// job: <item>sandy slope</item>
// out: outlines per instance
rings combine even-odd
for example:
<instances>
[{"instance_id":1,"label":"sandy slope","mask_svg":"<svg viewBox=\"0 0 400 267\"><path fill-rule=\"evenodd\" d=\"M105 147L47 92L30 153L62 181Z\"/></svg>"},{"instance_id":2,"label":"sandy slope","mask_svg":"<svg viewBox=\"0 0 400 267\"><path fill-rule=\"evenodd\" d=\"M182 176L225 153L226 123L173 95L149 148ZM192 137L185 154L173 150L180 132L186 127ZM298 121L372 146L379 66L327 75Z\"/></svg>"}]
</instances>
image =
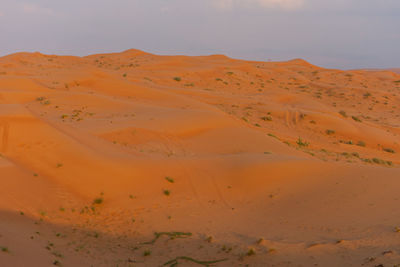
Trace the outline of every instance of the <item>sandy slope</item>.
<instances>
[{"instance_id":1,"label":"sandy slope","mask_svg":"<svg viewBox=\"0 0 400 267\"><path fill-rule=\"evenodd\" d=\"M202 57L158 56L134 50L121 53L82 57L49 56L38 53L19 53L0 58L0 266L160 266L176 257L183 256L202 261L224 260L213 265L220 266L389 266L400 264L400 237L396 227L400 227L400 168L400 75L389 71L346 71L323 69L301 60L285 62L252 62L235 60L219 55ZM197 266L187 258L178 260L179 266ZM166 232L151 244L156 232Z\"/></svg>"}]
</instances>

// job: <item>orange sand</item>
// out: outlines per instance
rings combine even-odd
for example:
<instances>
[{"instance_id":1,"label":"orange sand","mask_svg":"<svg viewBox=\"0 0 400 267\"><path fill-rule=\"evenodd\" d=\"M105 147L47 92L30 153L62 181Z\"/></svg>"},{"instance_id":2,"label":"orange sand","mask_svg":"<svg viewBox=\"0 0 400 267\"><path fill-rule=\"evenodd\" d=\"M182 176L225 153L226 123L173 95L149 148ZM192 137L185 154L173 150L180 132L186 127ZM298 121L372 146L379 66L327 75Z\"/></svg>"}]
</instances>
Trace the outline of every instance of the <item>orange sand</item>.
<instances>
[{"instance_id":1,"label":"orange sand","mask_svg":"<svg viewBox=\"0 0 400 267\"><path fill-rule=\"evenodd\" d=\"M220 55L197 57L175 56L158 56L135 50L120 53L78 57L45 55L38 53L17 53L0 59L0 266L159 266L180 255L203 261L226 259L214 266L391 266L400 263L400 204L400 74L388 71L344 71L319 68L299 59L286 62L255 62L236 60ZM173 238L163 235L152 244L142 244L154 238L154 232L174 232L191 232L183 238ZM178 266L199 266L192 262L180 258Z\"/></svg>"}]
</instances>

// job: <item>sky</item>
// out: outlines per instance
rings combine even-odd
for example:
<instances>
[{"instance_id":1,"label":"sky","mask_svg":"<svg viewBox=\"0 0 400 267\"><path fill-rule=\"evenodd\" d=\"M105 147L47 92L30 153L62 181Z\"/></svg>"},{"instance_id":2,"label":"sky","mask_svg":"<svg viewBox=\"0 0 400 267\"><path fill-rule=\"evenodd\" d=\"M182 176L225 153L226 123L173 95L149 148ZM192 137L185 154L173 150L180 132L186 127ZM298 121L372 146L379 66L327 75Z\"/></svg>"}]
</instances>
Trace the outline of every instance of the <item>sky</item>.
<instances>
[{"instance_id":1,"label":"sky","mask_svg":"<svg viewBox=\"0 0 400 267\"><path fill-rule=\"evenodd\" d=\"M171 55L179 54L194 55L223 54L235 58L263 61L282 61L297 58L302 58L312 63L323 67L344 69L363 68L381 68L400 67L400 0L0 0L0 56L23 51L31 52L38 51L46 54L75 55L79 56L107 52L118 52L133 48L156 54Z\"/></svg>"}]
</instances>

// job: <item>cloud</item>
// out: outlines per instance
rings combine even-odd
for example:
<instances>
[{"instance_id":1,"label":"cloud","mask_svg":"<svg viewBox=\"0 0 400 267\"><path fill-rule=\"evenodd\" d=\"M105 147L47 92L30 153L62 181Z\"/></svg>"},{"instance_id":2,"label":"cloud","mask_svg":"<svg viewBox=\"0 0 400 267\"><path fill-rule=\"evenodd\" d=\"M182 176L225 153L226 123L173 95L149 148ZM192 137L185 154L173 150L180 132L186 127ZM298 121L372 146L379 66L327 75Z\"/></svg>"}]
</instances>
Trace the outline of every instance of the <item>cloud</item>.
<instances>
[{"instance_id":1,"label":"cloud","mask_svg":"<svg viewBox=\"0 0 400 267\"><path fill-rule=\"evenodd\" d=\"M33 4L27 3L25 3L21 5L21 6L23 13L27 14L44 15L54 15L54 11L52 9L38 6Z\"/></svg>"},{"instance_id":2,"label":"cloud","mask_svg":"<svg viewBox=\"0 0 400 267\"><path fill-rule=\"evenodd\" d=\"M215 7L222 9L229 9L233 7L234 3L234 1L232 0L216 0L214 3Z\"/></svg>"},{"instance_id":3,"label":"cloud","mask_svg":"<svg viewBox=\"0 0 400 267\"><path fill-rule=\"evenodd\" d=\"M277 8L289 10L298 9L302 7L303 7L304 3L305 0L212 0L217 8L226 9L230 9L236 7L241 7L250 8L254 7L258 8L259 7L272 9L270 8Z\"/></svg>"},{"instance_id":4,"label":"cloud","mask_svg":"<svg viewBox=\"0 0 400 267\"><path fill-rule=\"evenodd\" d=\"M261 6L268 7L278 7L288 9L295 9L300 8L304 5L304 1L302 0L256 0Z\"/></svg>"}]
</instances>

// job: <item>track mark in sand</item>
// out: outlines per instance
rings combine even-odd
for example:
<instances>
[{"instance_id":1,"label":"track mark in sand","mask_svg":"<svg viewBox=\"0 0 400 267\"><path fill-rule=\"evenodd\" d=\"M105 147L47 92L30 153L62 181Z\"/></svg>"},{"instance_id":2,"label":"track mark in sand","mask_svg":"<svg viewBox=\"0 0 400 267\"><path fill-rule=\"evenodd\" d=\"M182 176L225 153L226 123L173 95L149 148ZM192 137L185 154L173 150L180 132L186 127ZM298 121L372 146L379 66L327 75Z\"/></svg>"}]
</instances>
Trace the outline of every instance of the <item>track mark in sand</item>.
<instances>
[{"instance_id":1,"label":"track mark in sand","mask_svg":"<svg viewBox=\"0 0 400 267\"><path fill-rule=\"evenodd\" d=\"M204 205L200 197L198 192L198 188L195 184L195 182L192 177L191 178L190 172L187 168L187 167L182 164L181 167L184 174L188 182L192 192L195 198L202 207ZM227 202L223 196L223 195L217 184L216 180L214 176L209 174L206 172L204 172L204 177L208 177L209 183L211 183L210 188L214 187L217 196L218 198L223 204L226 208L231 209L235 209Z\"/></svg>"},{"instance_id":2,"label":"track mark in sand","mask_svg":"<svg viewBox=\"0 0 400 267\"><path fill-rule=\"evenodd\" d=\"M66 190L66 188L65 188L60 185L53 185L51 190L54 194L56 198L66 205L73 206L75 206L80 202L76 201L76 196L75 196Z\"/></svg>"},{"instance_id":3,"label":"track mark in sand","mask_svg":"<svg viewBox=\"0 0 400 267\"><path fill-rule=\"evenodd\" d=\"M219 198L222 203L228 208L233 210L234 208L230 205L228 203L223 196L216 182L215 177L212 177L210 178L216 191Z\"/></svg>"},{"instance_id":4,"label":"track mark in sand","mask_svg":"<svg viewBox=\"0 0 400 267\"><path fill-rule=\"evenodd\" d=\"M1 123L0 121L0 150L1 152L5 152L7 151L8 143L9 133L9 129L10 127L8 122L5 122Z\"/></svg>"},{"instance_id":5,"label":"track mark in sand","mask_svg":"<svg viewBox=\"0 0 400 267\"><path fill-rule=\"evenodd\" d=\"M290 128L292 128L296 126L299 122L301 117L299 112L298 111L294 111L286 110L285 114L285 118L286 126Z\"/></svg>"}]
</instances>

